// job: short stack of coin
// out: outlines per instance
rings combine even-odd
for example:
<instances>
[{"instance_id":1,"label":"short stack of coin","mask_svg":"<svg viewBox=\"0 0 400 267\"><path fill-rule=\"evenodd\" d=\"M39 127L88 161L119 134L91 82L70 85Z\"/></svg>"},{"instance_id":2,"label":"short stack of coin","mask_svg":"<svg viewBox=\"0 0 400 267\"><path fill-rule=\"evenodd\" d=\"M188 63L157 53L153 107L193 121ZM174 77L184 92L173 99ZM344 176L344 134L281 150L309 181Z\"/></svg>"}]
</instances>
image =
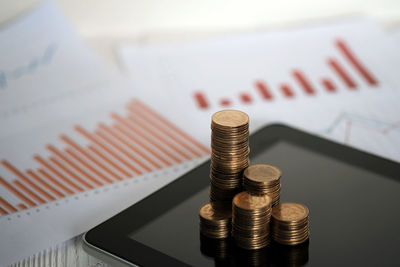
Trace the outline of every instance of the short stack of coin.
<instances>
[{"instance_id":1,"label":"short stack of coin","mask_svg":"<svg viewBox=\"0 0 400 267\"><path fill-rule=\"evenodd\" d=\"M247 114L243 112L235 110L223 110L215 113L212 117L211 130L212 128L211 143L211 150L210 183L210 201L222 201L231 202L233 197L242 190L242 182L243 170L249 166L249 118Z\"/></svg>"},{"instance_id":2,"label":"short stack of coin","mask_svg":"<svg viewBox=\"0 0 400 267\"><path fill-rule=\"evenodd\" d=\"M217 239L226 238L230 236L231 229L231 225L232 211L231 206L220 203L212 202L213 203L208 203L204 205L200 208L199 214L200 222L200 231L204 236Z\"/></svg>"},{"instance_id":3,"label":"short stack of coin","mask_svg":"<svg viewBox=\"0 0 400 267\"><path fill-rule=\"evenodd\" d=\"M271 220L272 234L273 239L277 242L284 245L297 245L302 243L309 239L309 225L308 220L309 210L305 205L297 203L288 202L286 203L281 203L273 207Z\"/></svg>"},{"instance_id":4,"label":"short stack of coin","mask_svg":"<svg viewBox=\"0 0 400 267\"><path fill-rule=\"evenodd\" d=\"M272 201L272 207L278 204L280 199L280 195L281 185L280 181L281 175L281 171L276 167L271 165L265 164L256 164L250 166L245 169L244 174L243 181L244 189L253 194L266 194L271 197Z\"/></svg>"},{"instance_id":5,"label":"short stack of coin","mask_svg":"<svg viewBox=\"0 0 400 267\"><path fill-rule=\"evenodd\" d=\"M270 230L269 225L271 213L271 198L267 195L252 195L245 191L236 195L233 200L232 207L233 211L232 218L232 234L235 241L238 246L245 249L258 249L264 247L270 243L270 235L269 237Z\"/></svg>"}]
</instances>

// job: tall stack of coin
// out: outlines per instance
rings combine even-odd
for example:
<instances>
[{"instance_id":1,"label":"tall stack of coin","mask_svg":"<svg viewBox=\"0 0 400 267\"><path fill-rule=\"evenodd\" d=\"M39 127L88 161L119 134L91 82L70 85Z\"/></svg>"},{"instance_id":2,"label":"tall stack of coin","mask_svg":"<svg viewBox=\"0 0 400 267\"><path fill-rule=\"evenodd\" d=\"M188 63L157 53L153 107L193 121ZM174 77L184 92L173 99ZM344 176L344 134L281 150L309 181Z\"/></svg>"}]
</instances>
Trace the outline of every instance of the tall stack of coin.
<instances>
[{"instance_id":1,"label":"tall stack of coin","mask_svg":"<svg viewBox=\"0 0 400 267\"><path fill-rule=\"evenodd\" d=\"M269 244L270 240L269 234L270 230L269 225L271 213L271 198L267 195L252 195L245 191L236 195L233 200L232 229L232 234L235 241L238 246L245 249L258 249L264 247Z\"/></svg>"},{"instance_id":2,"label":"tall stack of coin","mask_svg":"<svg viewBox=\"0 0 400 267\"><path fill-rule=\"evenodd\" d=\"M249 166L249 119L248 115L240 111L234 110L223 110L215 113L212 117L211 130L212 128L211 143L211 151L212 149L210 172L210 201L222 201L231 202L233 197L242 190L242 180L243 170Z\"/></svg>"},{"instance_id":3,"label":"tall stack of coin","mask_svg":"<svg viewBox=\"0 0 400 267\"><path fill-rule=\"evenodd\" d=\"M297 203L288 202L276 205L272 210L272 217L271 221L272 231L272 236L275 241L281 244L286 245L297 245L302 243L309 239L309 225L308 220L309 210L305 205Z\"/></svg>"},{"instance_id":4,"label":"tall stack of coin","mask_svg":"<svg viewBox=\"0 0 400 267\"><path fill-rule=\"evenodd\" d=\"M199 214L200 222L200 233L207 237L219 239L223 238L227 238L230 234L231 230L231 225L232 211L231 206L225 205L218 203L212 202L214 203L208 203L204 205L200 208Z\"/></svg>"},{"instance_id":5,"label":"tall stack of coin","mask_svg":"<svg viewBox=\"0 0 400 267\"><path fill-rule=\"evenodd\" d=\"M281 185L280 181L281 175L281 171L276 167L271 165L265 164L256 164L250 166L245 169L244 174L243 183L245 190L253 194L266 194L270 196L272 200L272 207L278 204L280 199L280 195Z\"/></svg>"}]
</instances>

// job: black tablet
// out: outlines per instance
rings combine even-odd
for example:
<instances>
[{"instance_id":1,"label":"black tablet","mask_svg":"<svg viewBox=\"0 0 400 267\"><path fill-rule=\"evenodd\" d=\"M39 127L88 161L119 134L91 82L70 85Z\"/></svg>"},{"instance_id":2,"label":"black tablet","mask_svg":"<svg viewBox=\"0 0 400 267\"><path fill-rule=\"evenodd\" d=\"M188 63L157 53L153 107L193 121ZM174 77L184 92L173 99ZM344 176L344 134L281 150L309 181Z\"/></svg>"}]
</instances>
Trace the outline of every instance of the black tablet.
<instances>
[{"instance_id":1,"label":"black tablet","mask_svg":"<svg viewBox=\"0 0 400 267\"><path fill-rule=\"evenodd\" d=\"M272 125L262 129L251 135L250 139L251 155L251 164L266 163L278 166L283 171L281 198L281 202L292 201L306 204L310 211L310 240L300 246L288 247L272 243L264 249L256 251L248 251L237 248L230 239L222 240L211 240L200 236L198 213L201 206L208 202L209 184L209 162L205 163L168 185L89 231L84 235L84 248L91 254L117 265L162 266L236 266L267 265L360 266L400 266L400 164L282 125Z\"/></svg>"}]
</instances>

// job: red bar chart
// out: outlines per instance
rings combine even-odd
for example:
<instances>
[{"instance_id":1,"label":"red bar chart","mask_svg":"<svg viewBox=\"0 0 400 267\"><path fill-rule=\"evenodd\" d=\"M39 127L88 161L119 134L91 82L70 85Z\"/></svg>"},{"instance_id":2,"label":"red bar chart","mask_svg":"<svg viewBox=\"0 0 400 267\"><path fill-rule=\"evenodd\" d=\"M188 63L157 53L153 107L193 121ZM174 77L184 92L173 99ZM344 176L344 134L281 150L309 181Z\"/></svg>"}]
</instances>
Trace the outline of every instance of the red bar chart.
<instances>
[{"instance_id":1,"label":"red bar chart","mask_svg":"<svg viewBox=\"0 0 400 267\"><path fill-rule=\"evenodd\" d=\"M86 144L82 145L72 137L63 133L59 135L59 139L63 145L62 147L46 143L45 148L49 152L47 156L36 154L32 155L32 160L38 166L34 169L26 169L18 168L8 159L1 159L1 167L7 171L8 175L0 178L0 189L8 193L0 196L0 215L5 216L32 207L41 205L83 192L128 179L133 179L137 176L156 171L180 163L209 155L209 149L194 139L141 102L137 100L131 100L127 105L125 114L110 113L111 123L99 122L96 128L91 130L82 125L74 125L74 132L86 140ZM17 202L7 199L6 195L12 195Z\"/></svg>"},{"instance_id":2,"label":"red bar chart","mask_svg":"<svg viewBox=\"0 0 400 267\"><path fill-rule=\"evenodd\" d=\"M291 85L294 84L302 91L300 93L305 96L314 97L326 93L332 94L338 92L338 89L345 90L357 90L359 87L354 76L355 74L369 86L374 87L378 86L378 81L373 74L364 64L344 40L338 39L332 44L339 54L341 58L329 57L323 61L329 71L331 76L316 77L312 77L306 72L298 68L293 68L288 75L287 81L283 81L277 85L277 88L273 88L268 82L268 78L258 79L249 87L255 88L255 92L241 92L235 96L225 96L217 100L209 98L204 90L197 91L193 94L195 105L201 110L206 110L213 106L222 107L229 107L236 101L243 104L251 104L255 98L259 98L263 101L273 101L276 97L276 93L285 99L290 100L296 98L296 94ZM352 69L351 74L347 69ZM338 83L333 82L334 78Z\"/></svg>"}]
</instances>

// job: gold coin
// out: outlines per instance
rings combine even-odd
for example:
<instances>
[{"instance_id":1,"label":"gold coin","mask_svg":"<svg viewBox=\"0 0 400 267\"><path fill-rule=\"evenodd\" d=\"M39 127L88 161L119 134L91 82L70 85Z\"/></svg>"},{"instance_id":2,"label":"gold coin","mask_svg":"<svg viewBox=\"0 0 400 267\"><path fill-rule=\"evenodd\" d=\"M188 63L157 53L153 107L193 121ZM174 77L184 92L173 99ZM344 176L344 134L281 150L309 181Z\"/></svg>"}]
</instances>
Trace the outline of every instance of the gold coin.
<instances>
[{"instance_id":1,"label":"gold coin","mask_svg":"<svg viewBox=\"0 0 400 267\"><path fill-rule=\"evenodd\" d=\"M247 114L243 112L236 110L221 110L223 111L216 112L212 117L212 123L219 126L223 127L236 128L244 126L249 123L249 118Z\"/></svg>"},{"instance_id":2,"label":"gold coin","mask_svg":"<svg viewBox=\"0 0 400 267\"><path fill-rule=\"evenodd\" d=\"M271 199L269 196L265 195L252 195L244 191L236 195L233 200L234 205L242 209L249 210L256 210L265 208L271 205Z\"/></svg>"},{"instance_id":3,"label":"gold coin","mask_svg":"<svg viewBox=\"0 0 400 267\"><path fill-rule=\"evenodd\" d=\"M278 182L281 176L281 171L276 167L271 165L265 164L255 164L255 165L248 166L244 172L244 176L248 179L255 182L264 183L268 184Z\"/></svg>"},{"instance_id":4,"label":"gold coin","mask_svg":"<svg viewBox=\"0 0 400 267\"><path fill-rule=\"evenodd\" d=\"M232 216L232 211L230 206L222 205L224 204L214 203L207 203L201 207L199 214L202 218L206 220L211 221L229 220Z\"/></svg>"},{"instance_id":5,"label":"gold coin","mask_svg":"<svg viewBox=\"0 0 400 267\"><path fill-rule=\"evenodd\" d=\"M234 110L223 110L212 115L211 127L212 131L211 138L211 151L210 178L211 185L210 192L210 201L227 201L231 202L234 195L242 190L242 179L244 169L249 166L249 154L250 152L248 138L249 140L249 119L248 115L240 111Z\"/></svg>"},{"instance_id":6,"label":"gold coin","mask_svg":"<svg viewBox=\"0 0 400 267\"><path fill-rule=\"evenodd\" d=\"M281 203L272 208L272 217L275 219L279 221L286 222L295 222L303 220L307 218L309 214L309 210L308 209L305 205L297 203L287 202L285 203Z\"/></svg>"}]
</instances>

